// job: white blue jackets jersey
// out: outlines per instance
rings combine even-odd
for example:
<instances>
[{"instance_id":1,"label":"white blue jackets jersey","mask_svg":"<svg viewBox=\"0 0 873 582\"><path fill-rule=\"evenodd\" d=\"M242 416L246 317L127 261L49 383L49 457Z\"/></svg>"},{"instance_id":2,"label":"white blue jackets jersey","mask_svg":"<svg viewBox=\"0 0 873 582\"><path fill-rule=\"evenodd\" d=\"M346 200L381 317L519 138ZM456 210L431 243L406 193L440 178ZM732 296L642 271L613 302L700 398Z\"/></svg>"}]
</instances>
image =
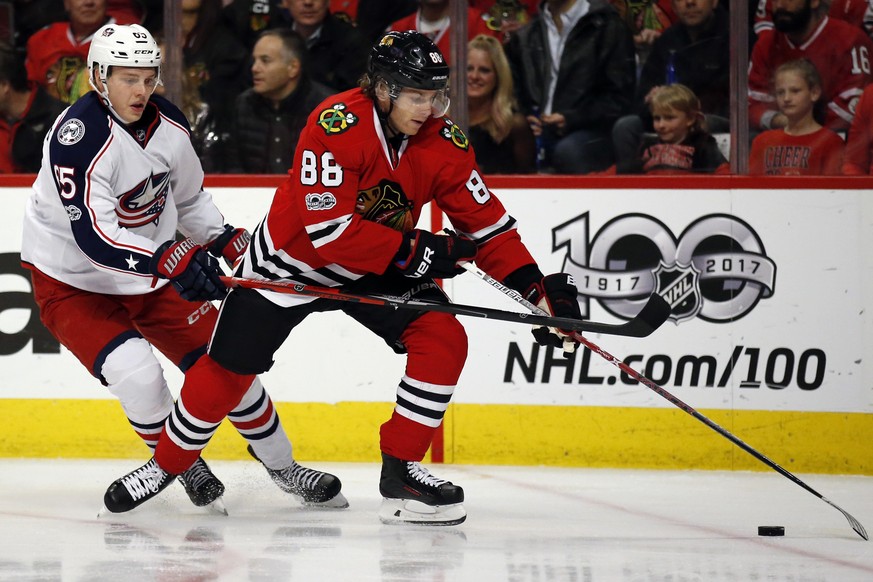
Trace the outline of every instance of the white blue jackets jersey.
<instances>
[{"instance_id":1,"label":"white blue jackets jersey","mask_svg":"<svg viewBox=\"0 0 873 582\"><path fill-rule=\"evenodd\" d=\"M43 145L43 160L25 213L21 259L47 275L74 287L96 293L131 295L148 293L168 282L149 275L148 264L156 248L166 241L174 239L177 230L201 244L210 242L223 232L224 221L209 193L203 190L203 171L190 141L188 123L178 108L160 96L151 96L141 120L127 126L106 107L96 92L85 95L61 114L54 124Z\"/></svg>"}]
</instances>

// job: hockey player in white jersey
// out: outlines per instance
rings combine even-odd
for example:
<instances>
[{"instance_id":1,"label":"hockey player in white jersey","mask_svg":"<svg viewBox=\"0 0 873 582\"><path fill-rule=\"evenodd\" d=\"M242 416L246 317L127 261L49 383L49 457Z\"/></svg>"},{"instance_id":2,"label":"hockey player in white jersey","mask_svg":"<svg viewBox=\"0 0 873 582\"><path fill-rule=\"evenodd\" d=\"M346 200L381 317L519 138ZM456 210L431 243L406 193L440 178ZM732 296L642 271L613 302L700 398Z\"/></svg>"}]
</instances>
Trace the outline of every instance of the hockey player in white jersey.
<instances>
[{"instance_id":1,"label":"hockey player in white jersey","mask_svg":"<svg viewBox=\"0 0 873 582\"><path fill-rule=\"evenodd\" d=\"M210 301L223 299L228 291L220 281L219 257L232 264L244 252L250 233L227 225L208 192L203 189L203 172L190 140L188 123L178 108L153 92L160 82L161 51L149 32L139 25L106 25L95 33L88 56L90 83L94 89L62 113L44 141L42 165L25 213L21 262L31 270L33 289L43 323L118 400L138 436L153 450L165 423L175 426L180 448L202 448L199 426L180 425L178 411L152 346L185 372L204 354L218 313ZM292 449L270 398L256 377L228 417L249 444L249 453L262 462L277 485L305 503L338 507L347 506L338 478L300 466L293 460ZM201 458L178 476L195 506L211 505L222 512L224 487ZM109 512L127 511L147 489L164 489L174 478L150 470L147 464L135 480L105 494L104 503ZM187 238L176 241L177 230Z\"/></svg>"}]
</instances>

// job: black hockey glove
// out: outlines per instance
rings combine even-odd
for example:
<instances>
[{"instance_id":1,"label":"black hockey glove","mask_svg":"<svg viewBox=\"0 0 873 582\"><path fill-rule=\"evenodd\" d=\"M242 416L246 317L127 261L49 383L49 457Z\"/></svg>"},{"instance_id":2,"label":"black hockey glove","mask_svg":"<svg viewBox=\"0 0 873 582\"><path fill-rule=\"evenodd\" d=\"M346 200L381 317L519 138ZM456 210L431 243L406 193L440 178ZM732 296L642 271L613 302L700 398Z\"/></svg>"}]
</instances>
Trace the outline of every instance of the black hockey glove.
<instances>
[{"instance_id":1,"label":"black hockey glove","mask_svg":"<svg viewBox=\"0 0 873 582\"><path fill-rule=\"evenodd\" d=\"M170 279L182 298L191 301L222 300L227 293L227 289L220 279L221 271L219 263L190 238L179 241L167 241L156 250L149 265L150 272L159 278Z\"/></svg>"},{"instance_id":2,"label":"black hockey glove","mask_svg":"<svg viewBox=\"0 0 873 582\"><path fill-rule=\"evenodd\" d=\"M228 224L224 224L225 231L215 239L206 247L209 253L217 258L223 257L231 269L235 267L238 261L245 251L251 239L251 235L246 229L240 228L235 228Z\"/></svg>"},{"instance_id":3,"label":"black hockey glove","mask_svg":"<svg viewBox=\"0 0 873 582\"><path fill-rule=\"evenodd\" d=\"M546 276L539 282L531 285L523 294L526 299L553 316L577 319L582 318L577 298L578 291L571 276L565 273L559 273ZM551 327L538 326L533 328L532 332L538 344L543 345L550 345L563 348L565 357L570 357L579 343L569 337L569 332Z\"/></svg>"},{"instance_id":4,"label":"black hockey glove","mask_svg":"<svg viewBox=\"0 0 873 582\"><path fill-rule=\"evenodd\" d=\"M451 278L463 272L463 268L456 266L459 261L471 261L476 257L477 247L475 242L454 233L439 235L423 230L415 229L405 234L399 249L393 260L394 264L405 276L413 278L424 277L438 279Z\"/></svg>"}]
</instances>

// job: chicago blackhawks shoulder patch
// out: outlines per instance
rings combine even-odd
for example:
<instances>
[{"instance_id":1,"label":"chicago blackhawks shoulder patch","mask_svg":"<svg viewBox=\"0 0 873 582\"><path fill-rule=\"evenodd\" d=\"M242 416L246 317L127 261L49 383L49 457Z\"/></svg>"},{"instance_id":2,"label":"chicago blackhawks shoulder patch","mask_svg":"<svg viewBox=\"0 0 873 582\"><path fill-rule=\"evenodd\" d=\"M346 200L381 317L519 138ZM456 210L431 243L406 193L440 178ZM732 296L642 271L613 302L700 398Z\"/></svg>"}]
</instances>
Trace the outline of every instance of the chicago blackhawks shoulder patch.
<instances>
[{"instance_id":1,"label":"chicago blackhawks shoulder patch","mask_svg":"<svg viewBox=\"0 0 873 582\"><path fill-rule=\"evenodd\" d=\"M461 128L448 118L443 119L445 125L440 130L440 135L444 138L452 142L454 146L465 151L469 149L469 140Z\"/></svg>"},{"instance_id":2,"label":"chicago blackhawks shoulder patch","mask_svg":"<svg viewBox=\"0 0 873 582\"><path fill-rule=\"evenodd\" d=\"M327 135L339 134L344 132L357 123L358 117L354 114L346 110L347 106L343 103L338 103L320 112L318 119L318 123Z\"/></svg>"}]
</instances>

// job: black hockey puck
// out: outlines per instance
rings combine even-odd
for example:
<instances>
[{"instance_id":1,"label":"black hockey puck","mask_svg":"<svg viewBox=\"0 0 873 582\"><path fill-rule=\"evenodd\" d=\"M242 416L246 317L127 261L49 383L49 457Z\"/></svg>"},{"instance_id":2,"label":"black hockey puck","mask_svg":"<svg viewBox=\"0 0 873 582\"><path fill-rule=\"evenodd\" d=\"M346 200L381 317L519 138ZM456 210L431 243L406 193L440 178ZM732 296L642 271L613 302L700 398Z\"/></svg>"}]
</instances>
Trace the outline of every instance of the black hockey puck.
<instances>
[{"instance_id":1,"label":"black hockey puck","mask_svg":"<svg viewBox=\"0 0 873 582\"><path fill-rule=\"evenodd\" d=\"M758 536L785 536L785 528L782 526L758 526Z\"/></svg>"}]
</instances>

